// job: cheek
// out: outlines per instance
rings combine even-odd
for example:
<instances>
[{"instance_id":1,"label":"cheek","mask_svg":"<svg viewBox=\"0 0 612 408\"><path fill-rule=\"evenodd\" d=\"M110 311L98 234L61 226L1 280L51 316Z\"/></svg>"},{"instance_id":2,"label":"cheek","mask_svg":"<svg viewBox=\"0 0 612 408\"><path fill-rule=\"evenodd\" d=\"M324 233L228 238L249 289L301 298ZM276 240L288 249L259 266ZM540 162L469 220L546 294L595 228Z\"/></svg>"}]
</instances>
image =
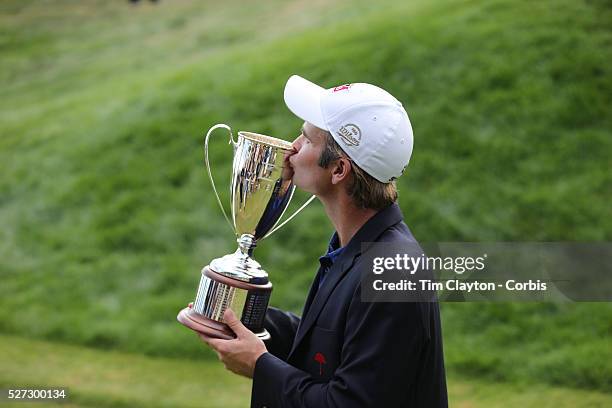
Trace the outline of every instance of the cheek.
<instances>
[{"instance_id":1,"label":"cheek","mask_svg":"<svg viewBox=\"0 0 612 408\"><path fill-rule=\"evenodd\" d=\"M308 144L304 144L300 150L293 156L291 160L293 165L295 166L304 168L305 167L311 168L313 172L315 171L319 161L320 153L317 149Z\"/></svg>"},{"instance_id":2,"label":"cheek","mask_svg":"<svg viewBox=\"0 0 612 408\"><path fill-rule=\"evenodd\" d=\"M297 164L301 164L303 165L308 164L311 160L311 153L310 151L307 147L303 147L295 156L293 161Z\"/></svg>"},{"instance_id":3,"label":"cheek","mask_svg":"<svg viewBox=\"0 0 612 408\"><path fill-rule=\"evenodd\" d=\"M318 162L319 157L319 153L317 149L313 148L310 146L308 146L305 152L305 156L309 162L313 162L314 163Z\"/></svg>"}]
</instances>

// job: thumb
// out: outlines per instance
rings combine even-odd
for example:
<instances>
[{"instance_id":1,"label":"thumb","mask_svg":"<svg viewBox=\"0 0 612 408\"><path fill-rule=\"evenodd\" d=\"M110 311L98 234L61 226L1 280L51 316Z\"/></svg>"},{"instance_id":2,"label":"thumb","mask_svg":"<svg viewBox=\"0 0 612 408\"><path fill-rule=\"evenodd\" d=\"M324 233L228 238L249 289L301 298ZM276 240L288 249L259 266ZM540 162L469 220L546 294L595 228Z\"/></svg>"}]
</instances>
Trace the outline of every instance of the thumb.
<instances>
[{"instance_id":1,"label":"thumb","mask_svg":"<svg viewBox=\"0 0 612 408\"><path fill-rule=\"evenodd\" d=\"M223 320L238 337L242 337L245 334L249 332L249 331L237 317L233 311L228 308L224 313Z\"/></svg>"}]
</instances>

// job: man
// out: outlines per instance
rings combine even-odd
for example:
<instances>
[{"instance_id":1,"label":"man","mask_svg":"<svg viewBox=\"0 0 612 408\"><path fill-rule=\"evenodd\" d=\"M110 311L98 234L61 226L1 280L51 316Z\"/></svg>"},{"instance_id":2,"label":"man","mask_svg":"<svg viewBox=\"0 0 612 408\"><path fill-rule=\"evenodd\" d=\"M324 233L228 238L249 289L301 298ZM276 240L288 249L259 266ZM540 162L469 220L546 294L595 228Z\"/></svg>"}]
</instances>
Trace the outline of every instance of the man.
<instances>
[{"instance_id":1,"label":"man","mask_svg":"<svg viewBox=\"0 0 612 408\"><path fill-rule=\"evenodd\" d=\"M211 339L201 335L202 340L213 347L226 367L233 372L253 379L252 407L447 407L447 396L438 303L434 302L367 302L362 300L361 273L371 266L364 261L362 244L369 242L412 245L416 243L396 203L397 193L394 180L401 175L411 156L413 139L410 121L401 103L384 90L369 84L348 84L326 90L294 74L287 82L284 95L287 106L305 122L301 134L293 143L295 153L290 156L287 164L296 186L318 196L336 230L329 245L328 253L320 259L320 267L311 287L301 319L293 314L270 308L266 317L266 327L272 337L266 344L245 328L231 311L226 312L224 319L238 337L233 340Z\"/></svg>"}]
</instances>

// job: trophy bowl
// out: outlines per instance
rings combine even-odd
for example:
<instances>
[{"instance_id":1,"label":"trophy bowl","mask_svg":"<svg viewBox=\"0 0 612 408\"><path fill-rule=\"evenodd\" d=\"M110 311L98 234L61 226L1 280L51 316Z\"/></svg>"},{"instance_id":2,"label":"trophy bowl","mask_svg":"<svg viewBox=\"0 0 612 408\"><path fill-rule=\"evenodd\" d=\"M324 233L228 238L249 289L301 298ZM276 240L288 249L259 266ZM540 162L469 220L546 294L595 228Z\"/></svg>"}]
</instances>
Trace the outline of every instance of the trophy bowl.
<instances>
[{"instance_id":1,"label":"trophy bowl","mask_svg":"<svg viewBox=\"0 0 612 408\"><path fill-rule=\"evenodd\" d=\"M234 141L231 127L219 123L208 131L205 141L205 163L217 201L225 218L237 237L238 248L235 252L213 260L203 268L195 299L179 312L176 320L193 330L215 338L230 339L236 336L223 321L223 314L227 308L231 308L246 327L264 340L270 337L264 326L264 320L272 289L272 284L260 264L252 258L253 251L259 241L267 237L290 220L313 200L314 195L292 215L279 225L280 220L292 198L295 189L287 165L288 158L293 152L292 143L273 137L245 131L238 132L238 140ZM212 132L220 128L227 129L234 152L230 189L231 219L229 218L219 197L210 168L208 153L208 143Z\"/></svg>"}]
</instances>

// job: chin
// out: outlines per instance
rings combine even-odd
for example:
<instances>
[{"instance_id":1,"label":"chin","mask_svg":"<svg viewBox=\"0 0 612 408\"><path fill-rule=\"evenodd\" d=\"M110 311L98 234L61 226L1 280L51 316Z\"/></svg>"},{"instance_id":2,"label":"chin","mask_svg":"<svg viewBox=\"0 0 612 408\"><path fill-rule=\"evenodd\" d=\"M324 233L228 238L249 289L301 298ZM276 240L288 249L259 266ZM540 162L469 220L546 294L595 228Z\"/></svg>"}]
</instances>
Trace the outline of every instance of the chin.
<instances>
[{"instance_id":1,"label":"chin","mask_svg":"<svg viewBox=\"0 0 612 408\"><path fill-rule=\"evenodd\" d=\"M294 172L293 176L291 180L294 185L299 188L302 188L302 184L299 176Z\"/></svg>"},{"instance_id":2,"label":"chin","mask_svg":"<svg viewBox=\"0 0 612 408\"><path fill-rule=\"evenodd\" d=\"M297 181L295 177L292 181L295 186L299 189L304 190L303 186L302 185L298 179Z\"/></svg>"},{"instance_id":3,"label":"chin","mask_svg":"<svg viewBox=\"0 0 612 408\"><path fill-rule=\"evenodd\" d=\"M310 192L310 191L307 186L304 186L299 178L294 177L292 181L295 186L299 189L306 192Z\"/></svg>"}]
</instances>

